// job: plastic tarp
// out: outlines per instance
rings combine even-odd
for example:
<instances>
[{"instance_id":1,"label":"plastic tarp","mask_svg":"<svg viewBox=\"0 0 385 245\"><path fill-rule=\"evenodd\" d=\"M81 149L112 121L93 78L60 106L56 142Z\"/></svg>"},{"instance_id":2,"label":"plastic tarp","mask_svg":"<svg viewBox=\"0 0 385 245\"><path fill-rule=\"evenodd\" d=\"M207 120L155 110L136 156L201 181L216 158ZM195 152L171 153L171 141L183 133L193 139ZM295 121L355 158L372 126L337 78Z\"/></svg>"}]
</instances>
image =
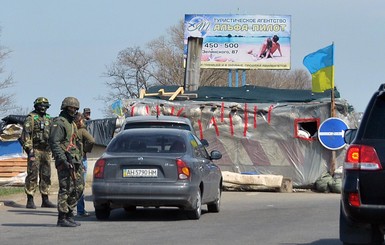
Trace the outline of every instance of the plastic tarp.
<instances>
[{"instance_id":1,"label":"plastic tarp","mask_svg":"<svg viewBox=\"0 0 385 245\"><path fill-rule=\"evenodd\" d=\"M105 119L99 119L87 121L87 129L94 138L95 140L95 144L103 146L107 146L110 141L113 137L115 132L116 126L116 122L117 118L107 118Z\"/></svg>"},{"instance_id":2,"label":"plastic tarp","mask_svg":"<svg viewBox=\"0 0 385 245\"><path fill-rule=\"evenodd\" d=\"M3 159L18 157L24 156L23 155L23 151L22 147L18 141L0 141L0 160Z\"/></svg>"},{"instance_id":3,"label":"plastic tarp","mask_svg":"<svg viewBox=\"0 0 385 245\"><path fill-rule=\"evenodd\" d=\"M94 137L96 145L106 146L113 137L116 127L116 118L107 118L105 119L99 119L87 121L87 128L90 133ZM10 115L2 119L1 133L2 133L1 141L4 141L6 139L11 141L16 140L20 137L22 126L27 116L21 115ZM9 132L12 131L12 133Z\"/></svg>"},{"instance_id":4,"label":"plastic tarp","mask_svg":"<svg viewBox=\"0 0 385 245\"><path fill-rule=\"evenodd\" d=\"M164 115L173 115L185 117L190 119L199 137L208 140L209 144L208 151L215 149L221 151L223 156L220 160L216 161L223 171L229 171L237 173L258 174L272 174L281 175L287 178L291 178L294 187L311 186L321 175L329 170L332 155L331 151L323 147L315 134L311 139L304 139L295 136L295 119L318 119L321 123L330 116L331 103L326 93L324 97L304 102L270 102L265 103L249 102L237 102L229 101L223 96L221 101L199 101L195 100L171 101L158 98L130 99L123 101L123 105L127 111L126 116L147 115L154 115L158 112ZM336 99L336 117L343 119L352 129L358 125L353 112L351 114L351 107L344 99ZM343 164L345 148L336 151L336 169Z\"/></svg>"}]
</instances>

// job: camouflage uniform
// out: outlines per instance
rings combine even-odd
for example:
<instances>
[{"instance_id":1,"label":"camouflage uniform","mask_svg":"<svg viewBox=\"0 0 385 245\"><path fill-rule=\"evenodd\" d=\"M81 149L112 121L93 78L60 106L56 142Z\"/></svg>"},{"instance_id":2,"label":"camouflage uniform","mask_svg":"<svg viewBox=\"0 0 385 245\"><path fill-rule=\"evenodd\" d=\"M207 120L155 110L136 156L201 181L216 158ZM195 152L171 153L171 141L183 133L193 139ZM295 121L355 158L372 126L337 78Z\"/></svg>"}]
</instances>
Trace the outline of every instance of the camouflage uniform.
<instances>
[{"instance_id":1,"label":"camouflage uniform","mask_svg":"<svg viewBox=\"0 0 385 245\"><path fill-rule=\"evenodd\" d=\"M24 150L28 153L28 158L27 175L25 181L25 193L29 195L34 195L37 187L38 176L39 178L39 189L41 194L48 195L51 182L51 169L50 165L51 155L48 141L50 130L50 126L52 121L50 116L46 114L42 117L33 110L27 117L24 123L21 138ZM34 155L34 158L30 157Z\"/></svg>"},{"instance_id":2,"label":"camouflage uniform","mask_svg":"<svg viewBox=\"0 0 385 245\"><path fill-rule=\"evenodd\" d=\"M51 117L46 112L50 105L48 99L44 97L38 97L34 102L34 106L35 110L28 115L24 123L21 136L19 140L28 156L27 175L25 182L25 191L27 195L27 203L26 208L35 209L34 196L37 186L37 182L39 177L39 187L42 197L42 202L41 207L45 207L52 208L57 206L48 200L48 194L51 183L51 167L50 162L51 158L49 145L48 141L50 132L50 126L52 122Z\"/></svg>"},{"instance_id":3,"label":"camouflage uniform","mask_svg":"<svg viewBox=\"0 0 385 245\"><path fill-rule=\"evenodd\" d=\"M71 227L80 225L79 223L73 220L73 210L75 209L78 200L82 194L84 189L84 170L82 164L82 153L83 149L82 144L79 138L77 127L73 120L74 119L65 109L66 107L62 105L62 111L59 116L60 117L55 118L52 124L49 142L55 161L55 165L57 169L59 185L58 202L58 212L59 210L58 226Z\"/></svg>"}]
</instances>

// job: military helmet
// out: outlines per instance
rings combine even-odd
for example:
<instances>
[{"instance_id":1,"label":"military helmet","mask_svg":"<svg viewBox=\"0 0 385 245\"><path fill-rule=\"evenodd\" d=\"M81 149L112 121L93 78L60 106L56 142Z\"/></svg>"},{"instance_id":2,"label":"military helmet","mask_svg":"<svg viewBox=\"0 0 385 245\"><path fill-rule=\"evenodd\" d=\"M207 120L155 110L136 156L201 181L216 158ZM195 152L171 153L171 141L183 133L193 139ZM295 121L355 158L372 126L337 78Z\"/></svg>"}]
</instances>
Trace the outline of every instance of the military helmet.
<instances>
[{"instance_id":1,"label":"military helmet","mask_svg":"<svg viewBox=\"0 0 385 245\"><path fill-rule=\"evenodd\" d=\"M48 107L46 108L50 107L50 105L48 99L44 97L39 97L35 99L34 104L35 108L38 105L42 105Z\"/></svg>"},{"instance_id":2,"label":"military helmet","mask_svg":"<svg viewBox=\"0 0 385 245\"><path fill-rule=\"evenodd\" d=\"M73 97L67 97L62 101L61 110L62 110L66 108L67 107L73 107L77 109L79 109L80 105L80 104L77 98Z\"/></svg>"}]
</instances>

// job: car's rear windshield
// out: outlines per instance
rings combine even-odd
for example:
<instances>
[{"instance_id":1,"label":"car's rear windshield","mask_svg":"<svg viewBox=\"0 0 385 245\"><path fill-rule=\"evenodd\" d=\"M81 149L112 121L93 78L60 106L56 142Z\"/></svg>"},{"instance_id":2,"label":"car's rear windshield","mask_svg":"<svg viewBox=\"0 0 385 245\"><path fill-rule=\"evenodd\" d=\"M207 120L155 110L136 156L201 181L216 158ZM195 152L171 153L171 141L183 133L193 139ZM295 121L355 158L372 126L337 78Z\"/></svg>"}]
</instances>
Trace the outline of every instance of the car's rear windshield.
<instances>
[{"instance_id":1,"label":"car's rear windshield","mask_svg":"<svg viewBox=\"0 0 385 245\"><path fill-rule=\"evenodd\" d=\"M139 135L127 136L122 137L118 137L112 141L109 145L106 150L109 153L135 153L139 152L144 153L182 153L186 152L186 145L184 140L181 136L177 135Z\"/></svg>"},{"instance_id":2,"label":"car's rear windshield","mask_svg":"<svg viewBox=\"0 0 385 245\"><path fill-rule=\"evenodd\" d=\"M191 131L191 129L189 125L181 123L171 122L154 121L152 122L143 122L127 123L124 128L126 131L126 129L143 128L173 128L182 129L186 130Z\"/></svg>"},{"instance_id":3,"label":"car's rear windshield","mask_svg":"<svg viewBox=\"0 0 385 245\"><path fill-rule=\"evenodd\" d=\"M385 122L385 95L383 94L379 96L378 96L371 110L369 117L365 126L365 129L363 137L367 139L385 139L385 132L384 128Z\"/></svg>"}]
</instances>

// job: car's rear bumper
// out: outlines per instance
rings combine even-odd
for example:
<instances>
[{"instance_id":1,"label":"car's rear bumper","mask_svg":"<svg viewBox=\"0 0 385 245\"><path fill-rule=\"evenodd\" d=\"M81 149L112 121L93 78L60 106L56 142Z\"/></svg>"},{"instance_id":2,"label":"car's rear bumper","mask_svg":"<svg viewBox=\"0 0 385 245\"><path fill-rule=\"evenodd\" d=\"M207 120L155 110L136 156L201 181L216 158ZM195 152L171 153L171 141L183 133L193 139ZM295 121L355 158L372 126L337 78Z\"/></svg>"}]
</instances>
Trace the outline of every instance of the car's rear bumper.
<instances>
[{"instance_id":1,"label":"car's rear bumper","mask_svg":"<svg viewBox=\"0 0 385 245\"><path fill-rule=\"evenodd\" d=\"M346 197L343 194L342 199L342 201L343 211L346 217L351 220L357 222L361 223L374 224L385 224L385 206L383 205L369 205L363 204L362 203L360 207L354 207L350 205Z\"/></svg>"},{"instance_id":2,"label":"car's rear bumper","mask_svg":"<svg viewBox=\"0 0 385 245\"><path fill-rule=\"evenodd\" d=\"M94 207L103 206L107 204L113 207L136 206L173 206L185 208L187 209L192 208L198 188L200 187L184 183L156 183L156 185L153 183L116 183L94 182L92 186L92 192L94 200Z\"/></svg>"}]
</instances>

